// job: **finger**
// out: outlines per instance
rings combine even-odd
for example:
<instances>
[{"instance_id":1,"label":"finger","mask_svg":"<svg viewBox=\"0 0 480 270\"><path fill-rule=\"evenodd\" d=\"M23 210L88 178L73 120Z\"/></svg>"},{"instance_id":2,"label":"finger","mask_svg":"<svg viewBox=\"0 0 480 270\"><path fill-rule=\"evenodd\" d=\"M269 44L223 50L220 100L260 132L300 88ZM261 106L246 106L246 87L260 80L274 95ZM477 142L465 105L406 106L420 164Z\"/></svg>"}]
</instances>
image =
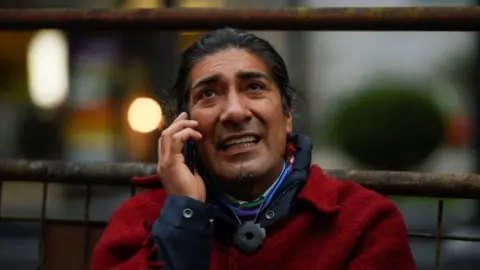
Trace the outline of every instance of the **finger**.
<instances>
[{"instance_id":1,"label":"finger","mask_svg":"<svg viewBox=\"0 0 480 270\"><path fill-rule=\"evenodd\" d=\"M191 139L196 141L202 139L202 134L196 130L192 128L186 128L178 132L172 136L172 142L174 142L181 141L179 142L184 143L188 140Z\"/></svg>"},{"instance_id":2,"label":"finger","mask_svg":"<svg viewBox=\"0 0 480 270\"><path fill-rule=\"evenodd\" d=\"M157 174L161 175L161 165L162 157L164 154L162 152L162 137L159 137L157 144Z\"/></svg>"},{"instance_id":3,"label":"finger","mask_svg":"<svg viewBox=\"0 0 480 270\"><path fill-rule=\"evenodd\" d=\"M193 120L191 120L181 119L183 114L186 116L186 113L183 113L175 120L176 121L178 121L174 123L169 127L162 132L160 137L157 142L157 147L158 161L160 161L161 156L165 156L169 154L167 152L169 149L168 144L170 143L172 134L174 134L185 128L193 128L197 126L198 126L198 122ZM166 151L162 152L162 147ZM164 145L163 147L161 146Z\"/></svg>"},{"instance_id":4,"label":"finger","mask_svg":"<svg viewBox=\"0 0 480 270\"><path fill-rule=\"evenodd\" d=\"M165 137L172 136L177 133L183 129L188 128L194 128L198 126L198 122L194 120L179 120L171 125L166 129L162 132L162 137Z\"/></svg>"},{"instance_id":5,"label":"finger","mask_svg":"<svg viewBox=\"0 0 480 270\"><path fill-rule=\"evenodd\" d=\"M188 118L188 114L185 112L183 112L179 114L169 125L170 126L175 123L182 120L187 120ZM159 124L158 127L158 129L162 135L164 131L168 129L168 127L165 129L167 122L163 117L162 120Z\"/></svg>"},{"instance_id":6,"label":"finger","mask_svg":"<svg viewBox=\"0 0 480 270\"><path fill-rule=\"evenodd\" d=\"M172 152L172 153L177 154L182 152L184 144L187 140L191 139L197 141L202 139L202 134L192 128L186 128L173 135L172 138L170 148Z\"/></svg>"},{"instance_id":7,"label":"finger","mask_svg":"<svg viewBox=\"0 0 480 270\"><path fill-rule=\"evenodd\" d=\"M177 122L181 120L185 120L188 119L188 116L186 112L181 112L183 113L180 113L177 117L172 123L173 123Z\"/></svg>"},{"instance_id":8,"label":"finger","mask_svg":"<svg viewBox=\"0 0 480 270\"><path fill-rule=\"evenodd\" d=\"M157 142L157 149L158 161L160 161L162 150L162 137L159 137L158 141Z\"/></svg>"}]
</instances>

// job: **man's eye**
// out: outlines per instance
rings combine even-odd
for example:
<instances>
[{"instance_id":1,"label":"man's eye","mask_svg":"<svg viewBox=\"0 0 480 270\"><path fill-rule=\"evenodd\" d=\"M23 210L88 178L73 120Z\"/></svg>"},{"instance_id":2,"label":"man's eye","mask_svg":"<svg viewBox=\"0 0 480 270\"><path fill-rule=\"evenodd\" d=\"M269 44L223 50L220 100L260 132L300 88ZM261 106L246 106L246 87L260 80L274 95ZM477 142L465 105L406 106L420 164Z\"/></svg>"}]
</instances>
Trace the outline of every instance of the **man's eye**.
<instances>
[{"instance_id":1,"label":"man's eye","mask_svg":"<svg viewBox=\"0 0 480 270\"><path fill-rule=\"evenodd\" d=\"M214 96L215 96L215 91L211 89L206 89L202 91L202 98L210 98Z\"/></svg>"},{"instance_id":2,"label":"man's eye","mask_svg":"<svg viewBox=\"0 0 480 270\"><path fill-rule=\"evenodd\" d=\"M248 85L248 90L260 90L264 89L263 85L262 85L258 83L252 83Z\"/></svg>"}]
</instances>

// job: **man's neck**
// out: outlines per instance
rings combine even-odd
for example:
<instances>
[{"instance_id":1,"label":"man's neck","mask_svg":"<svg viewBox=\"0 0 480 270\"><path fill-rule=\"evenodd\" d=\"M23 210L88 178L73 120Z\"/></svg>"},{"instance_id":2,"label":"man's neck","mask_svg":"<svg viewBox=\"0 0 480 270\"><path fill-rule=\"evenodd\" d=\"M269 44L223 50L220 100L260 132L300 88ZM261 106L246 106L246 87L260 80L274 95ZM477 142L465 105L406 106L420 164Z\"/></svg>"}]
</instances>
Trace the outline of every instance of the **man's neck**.
<instances>
[{"instance_id":1,"label":"man's neck","mask_svg":"<svg viewBox=\"0 0 480 270\"><path fill-rule=\"evenodd\" d=\"M277 180L282 171L284 162L283 159L279 164L264 174L250 178L248 177L239 181L231 181L227 183L223 183L221 186L222 189L235 199L243 201L252 201L263 195L268 188Z\"/></svg>"}]
</instances>

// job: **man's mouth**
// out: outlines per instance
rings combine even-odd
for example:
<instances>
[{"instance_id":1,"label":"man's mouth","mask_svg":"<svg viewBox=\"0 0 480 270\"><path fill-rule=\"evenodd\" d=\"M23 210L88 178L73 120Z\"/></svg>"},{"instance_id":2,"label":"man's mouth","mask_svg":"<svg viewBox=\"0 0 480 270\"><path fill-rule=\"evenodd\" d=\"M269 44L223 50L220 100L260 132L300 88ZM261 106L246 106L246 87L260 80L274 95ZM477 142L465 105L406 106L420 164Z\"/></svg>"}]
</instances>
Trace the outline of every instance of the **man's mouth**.
<instances>
[{"instance_id":1,"label":"man's mouth","mask_svg":"<svg viewBox=\"0 0 480 270\"><path fill-rule=\"evenodd\" d=\"M253 146L259 142L261 137L253 135L247 135L249 136L238 137L225 140L219 145L221 150L226 150L232 147L249 147Z\"/></svg>"}]
</instances>

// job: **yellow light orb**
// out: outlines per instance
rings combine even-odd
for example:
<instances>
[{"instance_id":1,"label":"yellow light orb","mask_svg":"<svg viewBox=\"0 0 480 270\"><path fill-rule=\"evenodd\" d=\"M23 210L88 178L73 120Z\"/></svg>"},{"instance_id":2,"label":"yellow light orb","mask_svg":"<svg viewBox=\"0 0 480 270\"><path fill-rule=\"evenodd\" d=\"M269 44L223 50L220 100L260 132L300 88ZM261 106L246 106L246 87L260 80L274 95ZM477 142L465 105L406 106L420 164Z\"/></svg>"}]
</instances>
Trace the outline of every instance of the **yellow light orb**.
<instances>
[{"instance_id":1,"label":"yellow light orb","mask_svg":"<svg viewBox=\"0 0 480 270\"><path fill-rule=\"evenodd\" d=\"M148 133L153 131L157 129L162 120L163 115L161 107L156 101L150 98L142 97L134 100L129 107L128 112L128 122L131 129L137 132L142 133Z\"/></svg>"}]
</instances>

